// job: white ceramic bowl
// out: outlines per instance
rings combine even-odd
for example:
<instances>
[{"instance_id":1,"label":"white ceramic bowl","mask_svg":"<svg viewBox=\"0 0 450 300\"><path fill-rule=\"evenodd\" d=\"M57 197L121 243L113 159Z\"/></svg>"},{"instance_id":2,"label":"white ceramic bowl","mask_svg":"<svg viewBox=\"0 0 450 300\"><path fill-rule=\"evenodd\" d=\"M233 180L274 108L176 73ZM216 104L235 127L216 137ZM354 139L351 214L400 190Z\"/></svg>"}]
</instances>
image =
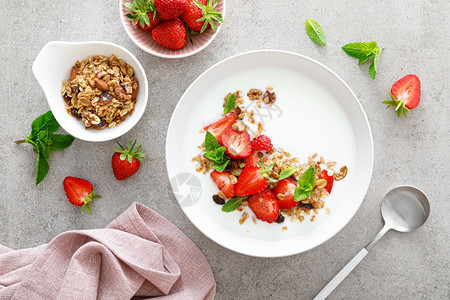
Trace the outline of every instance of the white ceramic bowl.
<instances>
[{"instance_id":1,"label":"white ceramic bowl","mask_svg":"<svg viewBox=\"0 0 450 300\"><path fill-rule=\"evenodd\" d=\"M192 44L188 41L185 47L179 50L172 50L164 47L154 41L151 36L151 32L145 32L136 26L133 26L134 23L125 15L131 12L122 4L126 2L131 2L131 0L119 0L119 8L121 20L125 30L130 39L140 48L148 53L165 58L183 58L198 53L209 45L218 34L223 24L217 25L217 30L215 33L210 27L201 34L191 35ZM215 11L221 12L223 19L225 16L226 0L219 0Z\"/></svg>"},{"instance_id":2,"label":"white ceramic bowl","mask_svg":"<svg viewBox=\"0 0 450 300\"><path fill-rule=\"evenodd\" d=\"M33 64L32 69L34 75L44 92L51 110L57 121L68 133L77 138L85 141L100 142L114 139L126 133L137 123L144 113L147 104L148 96L148 81L143 67L132 53L123 47L112 43L95 41L91 42L82 42L78 43L72 42L53 41L45 45L36 58ZM86 130L83 122L78 120L66 112L64 102L60 92L62 81L70 78L70 70L77 60L81 61L91 56L99 55L110 56L113 54L122 59L128 64L134 68L136 78L138 79L139 89L136 100L135 110L132 116L128 115L125 121L113 128L107 128L100 130Z\"/></svg>"},{"instance_id":3,"label":"white ceramic bowl","mask_svg":"<svg viewBox=\"0 0 450 300\"><path fill-rule=\"evenodd\" d=\"M352 219L362 202L369 186L373 167L373 144L370 126L362 106L348 85L327 67L307 57L295 53L276 50L260 50L240 54L224 60L211 67L196 79L185 92L175 108L168 129L166 141L166 161L168 174L174 194L185 214L196 227L215 242L231 250L247 255L263 257L280 257L304 252L320 245L335 235ZM198 130L221 118L223 109L223 98L229 92L240 90L245 94L252 88L263 89L269 85L273 87L277 97L275 105L259 107L247 99L243 106L254 111L255 124L261 122L264 126L263 133L271 138L274 147L285 149L304 163L312 153L317 153L327 161L337 161L336 170L344 165L348 167L348 173L345 179L334 183L332 193L323 201L330 210L329 216L321 209L313 222L306 216L304 222L290 222L288 218L281 224L258 221L255 225L250 218L255 215L247 206L243 209L251 216L244 224L239 223L242 213L238 212L224 213L211 197L219 191L209 175L196 172L198 164L191 162L192 158L201 153L197 146L203 143L205 135Z\"/></svg>"}]
</instances>

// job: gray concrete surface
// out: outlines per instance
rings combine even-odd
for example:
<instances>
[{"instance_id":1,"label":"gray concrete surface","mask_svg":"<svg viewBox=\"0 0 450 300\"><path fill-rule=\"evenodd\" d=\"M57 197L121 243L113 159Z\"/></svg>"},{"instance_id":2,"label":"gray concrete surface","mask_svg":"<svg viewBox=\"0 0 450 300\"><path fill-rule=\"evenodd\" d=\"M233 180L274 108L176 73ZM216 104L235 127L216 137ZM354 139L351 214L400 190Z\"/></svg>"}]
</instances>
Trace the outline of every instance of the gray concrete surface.
<instances>
[{"instance_id":1,"label":"gray concrete surface","mask_svg":"<svg viewBox=\"0 0 450 300\"><path fill-rule=\"evenodd\" d=\"M210 261L217 283L217 299L310 299L381 229L380 202L386 191L399 184L411 184L422 188L429 196L431 203L431 215L425 227L409 234L390 232L328 299L449 299L450 271L450 202L448 190L450 151L449 91L450 41L450 2L446 0L379 1L373 2L351 0L341 1L250 1L228 0L226 24L214 42L201 53L185 59L171 60L154 57L140 50L127 36L120 22L117 1L19 1L12 3L1 0L0 107L1 114L0 131L0 243L13 248L32 247L45 242L65 230L103 227L128 207L132 201L141 201L173 222L199 246ZM234 253L216 244L203 235L189 222L174 199L169 197L164 152L166 131L171 114L181 95L193 80L212 64L240 52L265 48L282 49L304 54L327 65L346 81L360 99L372 127L375 150L374 172L367 195L357 214L339 234L318 248L299 255L276 259L253 258ZM139 139L149 156L140 171L132 180L119 182L113 178L110 162L114 141L95 144L76 140L71 147L50 157L51 168L47 177L38 187L34 186L35 156L30 146L13 144L14 140L27 137L32 119L49 109L44 95L31 72L32 62L42 47L51 40L85 41L90 40L105 40L123 45L136 55L147 71L151 98L144 116L134 129L120 140ZM420 105L410 114L407 120L398 118L382 104L393 82L409 73L416 73L422 81L422 96ZM95 181L103 198L92 206L96 215L81 214L66 202L61 180L68 175L83 177ZM373 40L383 47L377 79L373 82L368 75L368 65L358 66L356 60L346 55L340 47L348 42ZM326 49L319 47L310 41L304 31L305 18L314 18L323 25L328 41Z\"/></svg>"}]
</instances>

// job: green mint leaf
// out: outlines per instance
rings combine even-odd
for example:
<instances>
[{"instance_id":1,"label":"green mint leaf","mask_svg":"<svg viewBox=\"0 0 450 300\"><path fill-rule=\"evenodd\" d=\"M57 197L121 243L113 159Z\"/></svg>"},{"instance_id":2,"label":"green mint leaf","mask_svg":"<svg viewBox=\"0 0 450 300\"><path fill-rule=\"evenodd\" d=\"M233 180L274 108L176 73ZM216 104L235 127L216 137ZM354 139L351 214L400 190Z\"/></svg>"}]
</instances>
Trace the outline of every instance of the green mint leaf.
<instances>
[{"instance_id":1,"label":"green mint leaf","mask_svg":"<svg viewBox=\"0 0 450 300\"><path fill-rule=\"evenodd\" d=\"M241 205L242 201L245 197L236 197L229 199L222 207L222 211L227 212L231 212L235 210Z\"/></svg>"},{"instance_id":2,"label":"green mint leaf","mask_svg":"<svg viewBox=\"0 0 450 300\"><path fill-rule=\"evenodd\" d=\"M39 132L46 129L48 130L48 133L52 133L56 132L59 128L60 126L54 117L51 111L48 111L48 112L40 116L33 121L31 127L31 133L29 137L34 138L38 137Z\"/></svg>"},{"instance_id":3,"label":"green mint leaf","mask_svg":"<svg viewBox=\"0 0 450 300\"><path fill-rule=\"evenodd\" d=\"M279 175L279 180L282 180L288 178L294 174L296 171L297 173L297 169L293 167L289 167L281 171Z\"/></svg>"},{"instance_id":4,"label":"green mint leaf","mask_svg":"<svg viewBox=\"0 0 450 300\"><path fill-rule=\"evenodd\" d=\"M301 187L297 187L294 191L294 200L295 202L299 202L305 199L309 196L309 193L306 192L301 189Z\"/></svg>"},{"instance_id":5,"label":"green mint leaf","mask_svg":"<svg viewBox=\"0 0 450 300\"><path fill-rule=\"evenodd\" d=\"M43 154L46 159L49 159L50 156L49 137L48 129L44 129L46 130L41 130L38 134L38 139L37 141L40 146L41 146L41 150Z\"/></svg>"},{"instance_id":6,"label":"green mint leaf","mask_svg":"<svg viewBox=\"0 0 450 300\"><path fill-rule=\"evenodd\" d=\"M295 189L294 194L294 199L297 203L298 202L305 199L310 195L312 190L313 190L315 183L315 171L314 167L311 167L304 172L301 177L298 181L299 186Z\"/></svg>"},{"instance_id":7,"label":"green mint leaf","mask_svg":"<svg viewBox=\"0 0 450 300\"><path fill-rule=\"evenodd\" d=\"M353 43L350 43L343 46L342 49L349 55L353 57L362 60L360 59L367 60L373 53L373 45L370 44L372 43L362 42L357 42Z\"/></svg>"},{"instance_id":8,"label":"green mint leaf","mask_svg":"<svg viewBox=\"0 0 450 300\"><path fill-rule=\"evenodd\" d=\"M224 155L226 147L223 146L213 151L209 151L205 153L205 157L209 159L212 162L216 162L220 164L224 162L224 156L226 157L226 155Z\"/></svg>"},{"instance_id":9,"label":"green mint leaf","mask_svg":"<svg viewBox=\"0 0 450 300\"><path fill-rule=\"evenodd\" d=\"M310 185L314 186L315 180L315 171L314 167L311 167L304 172L298 182L299 187L303 187L306 188Z\"/></svg>"},{"instance_id":10,"label":"green mint leaf","mask_svg":"<svg viewBox=\"0 0 450 300\"><path fill-rule=\"evenodd\" d=\"M372 58L374 58L369 68L369 73L370 77L374 80L376 76L379 60L380 54L382 49L380 49L375 41L370 42L363 42L349 43L341 48L349 55L358 59L359 59L359 64L361 64Z\"/></svg>"},{"instance_id":11,"label":"green mint leaf","mask_svg":"<svg viewBox=\"0 0 450 300\"><path fill-rule=\"evenodd\" d=\"M57 134L53 134L51 138L52 143L50 145L50 150L53 151L58 151L66 148L70 146L74 140L74 137L70 135Z\"/></svg>"},{"instance_id":12,"label":"green mint leaf","mask_svg":"<svg viewBox=\"0 0 450 300\"><path fill-rule=\"evenodd\" d=\"M205 142L204 140L205 148L205 149L207 152L217 150L215 149L220 148L220 145L214 136L211 132L207 131L205 137Z\"/></svg>"},{"instance_id":13,"label":"green mint leaf","mask_svg":"<svg viewBox=\"0 0 450 300\"><path fill-rule=\"evenodd\" d=\"M232 93L227 99L226 103L224 107L223 113L226 114L232 110L233 109L234 109L236 103L236 99L234 93Z\"/></svg>"},{"instance_id":14,"label":"green mint leaf","mask_svg":"<svg viewBox=\"0 0 450 300\"><path fill-rule=\"evenodd\" d=\"M307 19L305 23L305 28L308 35L311 40L317 44L321 46L326 46L326 39L325 34L320 24L315 21L315 20L311 19Z\"/></svg>"},{"instance_id":15,"label":"green mint leaf","mask_svg":"<svg viewBox=\"0 0 450 300\"><path fill-rule=\"evenodd\" d=\"M49 170L49 165L42 151L38 151L38 154L36 168L36 185L38 185L46 176Z\"/></svg>"},{"instance_id":16,"label":"green mint leaf","mask_svg":"<svg viewBox=\"0 0 450 300\"><path fill-rule=\"evenodd\" d=\"M370 77L374 80L376 76L381 50L377 47L378 48L374 50L374 59L372 63L369 68L369 73Z\"/></svg>"},{"instance_id":17,"label":"green mint leaf","mask_svg":"<svg viewBox=\"0 0 450 300\"><path fill-rule=\"evenodd\" d=\"M227 158L226 156L226 161L221 164L220 163L216 163L214 162L211 166L211 167L219 172L223 172L228 164L229 160L228 156Z\"/></svg>"}]
</instances>

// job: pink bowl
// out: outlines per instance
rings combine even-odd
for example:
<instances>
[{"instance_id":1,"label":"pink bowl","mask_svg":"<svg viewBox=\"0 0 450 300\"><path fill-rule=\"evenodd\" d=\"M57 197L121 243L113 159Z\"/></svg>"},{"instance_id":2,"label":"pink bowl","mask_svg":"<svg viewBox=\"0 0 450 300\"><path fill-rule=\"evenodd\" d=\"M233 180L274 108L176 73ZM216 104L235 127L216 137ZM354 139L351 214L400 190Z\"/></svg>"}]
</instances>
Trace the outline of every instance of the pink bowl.
<instances>
[{"instance_id":1,"label":"pink bowl","mask_svg":"<svg viewBox=\"0 0 450 300\"><path fill-rule=\"evenodd\" d=\"M199 52L210 44L219 32L223 24L218 24L216 33L210 27L201 34L196 34L191 36L193 44L188 41L185 47L179 50L172 50L164 47L154 41L151 36L151 32L145 32L132 24L134 22L125 15L131 12L127 8L122 5L126 2L132 2L132 0L119 0L121 20L127 34L134 43L143 50L156 56L167 58L180 58L189 56ZM225 15L225 0L219 0L215 10L221 13L223 18Z\"/></svg>"}]
</instances>

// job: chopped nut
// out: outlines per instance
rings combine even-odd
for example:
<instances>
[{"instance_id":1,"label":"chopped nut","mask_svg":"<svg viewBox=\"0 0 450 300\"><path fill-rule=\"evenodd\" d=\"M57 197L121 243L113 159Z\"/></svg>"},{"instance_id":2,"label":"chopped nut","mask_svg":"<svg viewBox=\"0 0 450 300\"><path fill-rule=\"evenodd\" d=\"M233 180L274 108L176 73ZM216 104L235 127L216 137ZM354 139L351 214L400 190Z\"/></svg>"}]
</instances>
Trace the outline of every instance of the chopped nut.
<instances>
[{"instance_id":1,"label":"chopped nut","mask_svg":"<svg viewBox=\"0 0 450 300\"><path fill-rule=\"evenodd\" d=\"M334 179L337 181L341 180L345 178L347 174L347 168L348 167L344 166L340 169L340 172L336 174L334 174Z\"/></svg>"},{"instance_id":2,"label":"chopped nut","mask_svg":"<svg viewBox=\"0 0 450 300\"><path fill-rule=\"evenodd\" d=\"M221 191L219 191L218 196L223 199L227 199L227 198L223 192Z\"/></svg>"},{"instance_id":3,"label":"chopped nut","mask_svg":"<svg viewBox=\"0 0 450 300\"><path fill-rule=\"evenodd\" d=\"M246 126L243 122L239 121L238 121L232 125L232 129L238 132L242 132L246 131Z\"/></svg>"},{"instance_id":4,"label":"chopped nut","mask_svg":"<svg viewBox=\"0 0 450 300\"><path fill-rule=\"evenodd\" d=\"M320 189L324 188L327 184L327 180L325 179L318 179L315 183L315 189Z\"/></svg>"},{"instance_id":5,"label":"chopped nut","mask_svg":"<svg viewBox=\"0 0 450 300\"><path fill-rule=\"evenodd\" d=\"M242 215L241 220L240 218L239 222L241 225L246 221L249 216L250 215L246 212L245 211Z\"/></svg>"},{"instance_id":6,"label":"chopped nut","mask_svg":"<svg viewBox=\"0 0 450 300\"><path fill-rule=\"evenodd\" d=\"M251 101L256 100L261 100L262 98L262 91L258 89L250 89L248 93L247 94L247 95Z\"/></svg>"}]
</instances>

